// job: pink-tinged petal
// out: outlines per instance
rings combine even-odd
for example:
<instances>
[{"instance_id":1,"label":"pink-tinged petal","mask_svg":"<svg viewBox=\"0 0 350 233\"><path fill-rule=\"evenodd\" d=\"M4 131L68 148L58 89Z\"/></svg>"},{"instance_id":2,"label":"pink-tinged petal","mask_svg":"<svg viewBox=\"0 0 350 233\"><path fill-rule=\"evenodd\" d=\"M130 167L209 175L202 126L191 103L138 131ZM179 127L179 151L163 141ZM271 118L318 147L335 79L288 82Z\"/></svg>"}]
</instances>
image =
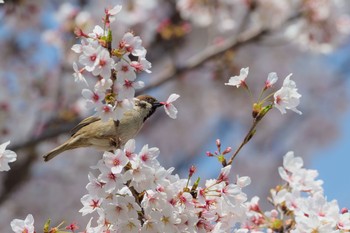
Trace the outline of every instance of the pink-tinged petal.
<instances>
[{"instance_id":1,"label":"pink-tinged petal","mask_svg":"<svg viewBox=\"0 0 350 233\"><path fill-rule=\"evenodd\" d=\"M121 5L116 5L115 7L109 10L108 11L109 14L111 15L115 15L121 11L122 7Z\"/></svg>"},{"instance_id":2,"label":"pink-tinged petal","mask_svg":"<svg viewBox=\"0 0 350 233\"><path fill-rule=\"evenodd\" d=\"M78 53L82 53L83 49L83 46L80 44L74 44L71 49L73 51L75 51L73 52L80 54Z\"/></svg>"},{"instance_id":3,"label":"pink-tinged petal","mask_svg":"<svg viewBox=\"0 0 350 233\"><path fill-rule=\"evenodd\" d=\"M180 95L173 93L175 94L171 94L166 102L169 103L171 103L177 100L180 96Z\"/></svg>"},{"instance_id":4,"label":"pink-tinged petal","mask_svg":"<svg viewBox=\"0 0 350 233\"><path fill-rule=\"evenodd\" d=\"M10 141L8 141L0 145L0 153L4 152L6 148L10 143Z\"/></svg>"},{"instance_id":5,"label":"pink-tinged petal","mask_svg":"<svg viewBox=\"0 0 350 233\"><path fill-rule=\"evenodd\" d=\"M240 74L239 76L235 76L231 77L230 78L228 83L224 83L226 84L224 85L235 86L238 88L243 84L245 83L245 79L247 78L249 71L249 67L245 67L247 68L243 68L240 70Z\"/></svg>"},{"instance_id":6,"label":"pink-tinged petal","mask_svg":"<svg viewBox=\"0 0 350 233\"><path fill-rule=\"evenodd\" d=\"M164 104L164 108L166 113L170 118L174 119L178 118L177 117L178 110L176 108L173 104L166 104L165 106Z\"/></svg>"},{"instance_id":7,"label":"pink-tinged petal","mask_svg":"<svg viewBox=\"0 0 350 233\"><path fill-rule=\"evenodd\" d=\"M270 87L277 82L278 78L277 74L274 72L272 72L268 74L268 77L265 83L265 85L268 89Z\"/></svg>"}]
</instances>

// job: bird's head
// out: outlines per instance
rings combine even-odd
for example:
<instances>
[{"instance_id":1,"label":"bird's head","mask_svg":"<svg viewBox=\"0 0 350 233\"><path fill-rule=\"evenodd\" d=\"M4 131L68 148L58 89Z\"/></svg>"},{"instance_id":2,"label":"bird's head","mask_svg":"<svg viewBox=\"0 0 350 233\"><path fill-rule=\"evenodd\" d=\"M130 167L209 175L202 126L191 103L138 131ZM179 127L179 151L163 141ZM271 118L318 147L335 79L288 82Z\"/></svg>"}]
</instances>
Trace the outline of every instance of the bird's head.
<instances>
[{"instance_id":1,"label":"bird's head","mask_svg":"<svg viewBox=\"0 0 350 233\"><path fill-rule=\"evenodd\" d=\"M150 117L156 110L159 107L163 106L163 104L159 103L157 99L151 96L147 95L141 95L136 97L136 99L139 101L135 101L135 106L137 106L142 110L147 112L146 117L145 115L144 121Z\"/></svg>"}]
</instances>

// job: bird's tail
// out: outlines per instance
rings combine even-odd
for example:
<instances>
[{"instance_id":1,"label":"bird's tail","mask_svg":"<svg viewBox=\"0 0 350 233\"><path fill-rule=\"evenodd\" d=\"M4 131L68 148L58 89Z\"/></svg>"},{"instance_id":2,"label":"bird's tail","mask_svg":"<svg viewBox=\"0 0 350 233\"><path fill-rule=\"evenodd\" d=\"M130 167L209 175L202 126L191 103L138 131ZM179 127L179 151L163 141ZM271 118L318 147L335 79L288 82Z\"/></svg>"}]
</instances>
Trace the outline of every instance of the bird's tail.
<instances>
[{"instance_id":1,"label":"bird's tail","mask_svg":"<svg viewBox=\"0 0 350 233\"><path fill-rule=\"evenodd\" d=\"M46 162L52 159L61 153L65 151L71 149L68 147L68 143L67 142L57 147L49 152L45 155L43 157L45 162Z\"/></svg>"}]
</instances>

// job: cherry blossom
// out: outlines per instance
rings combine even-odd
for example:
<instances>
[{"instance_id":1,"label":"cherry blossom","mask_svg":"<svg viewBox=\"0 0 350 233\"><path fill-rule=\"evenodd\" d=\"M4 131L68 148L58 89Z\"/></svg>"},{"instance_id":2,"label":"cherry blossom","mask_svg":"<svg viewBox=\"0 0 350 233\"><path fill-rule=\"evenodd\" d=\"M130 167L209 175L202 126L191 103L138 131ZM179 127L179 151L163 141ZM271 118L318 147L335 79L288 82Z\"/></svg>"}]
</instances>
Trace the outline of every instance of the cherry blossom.
<instances>
[{"instance_id":1,"label":"cherry blossom","mask_svg":"<svg viewBox=\"0 0 350 233\"><path fill-rule=\"evenodd\" d=\"M110 104L101 104L96 107L96 111L95 115L101 117L101 120L104 121L108 121L110 119L114 119L118 117L116 116L119 116L117 112L114 111L114 107Z\"/></svg>"},{"instance_id":2,"label":"cherry blossom","mask_svg":"<svg viewBox=\"0 0 350 233\"><path fill-rule=\"evenodd\" d=\"M1 144L0 147L0 171L9 171L10 169L8 163L16 161L17 157L17 154L14 152L10 150L6 150L6 148L10 143L10 141L8 141L6 142Z\"/></svg>"},{"instance_id":3,"label":"cherry blossom","mask_svg":"<svg viewBox=\"0 0 350 233\"><path fill-rule=\"evenodd\" d=\"M73 71L74 69L73 77L75 78L75 82L82 82L86 84L88 87L88 84L85 78L82 74L83 69L78 69L78 66L76 62L74 62L73 65Z\"/></svg>"},{"instance_id":4,"label":"cherry blossom","mask_svg":"<svg viewBox=\"0 0 350 233\"><path fill-rule=\"evenodd\" d=\"M245 68L243 68L240 70L240 74L239 76L235 76L231 77L230 78L228 83L224 83L226 84L224 85L235 86L238 88L242 85L244 86L246 85L245 83L245 79L247 78L249 71L249 67Z\"/></svg>"},{"instance_id":5,"label":"cherry blossom","mask_svg":"<svg viewBox=\"0 0 350 233\"><path fill-rule=\"evenodd\" d=\"M111 23L115 21L115 16L122 10L122 6L121 5L117 5L115 6L111 9L106 9L105 12L108 17L109 15L109 22Z\"/></svg>"},{"instance_id":6,"label":"cherry blossom","mask_svg":"<svg viewBox=\"0 0 350 233\"><path fill-rule=\"evenodd\" d=\"M97 81L94 88L97 93L106 93L107 90L110 89L113 84L113 81L112 80L108 78L103 78L105 79L99 79L101 80Z\"/></svg>"},{"instance_id":7,"label":"cherry blossom","mask_svg":"<svg viewBox=\"0 0 350 233\"><path fill-rule=\"evenodd\" d=\"M178 111L174 105L173 106L173 102L177 100L180 96L181 95L175 94L171 94L165 102L161 102L164 106L165 111L170 118L175 119L176 119Z\"/></svg>"},{"instance_id":8,"label":"cherry blossom","mask_svg":"<svg viewBox=\"0 0 350 233\"><path fill-rule=\"evenodd\" d=\"M104 99L104 95L102 93L96 92L92 92L91 90L87 89L83 89L82 92L83 97L86 99L86 108L89 109L95 109L100 106L102 105L102 100Z\"/></svg>"},{"instance_id":9,"label":"cherry blossom","mask_svg":"<svg viewBox=\"0 0 350 233\"><path fill-rule=\"evenodd\" d=\"M83 47L82 52L83 54L79 56L79 62L83 65L84 65L86 70L90 72L94 71L95 67L99 64L99 55L101 51L102 50L103 50L101 46L94 44L90 44Z\"/></svg>"},{"instance_id":10,"label":"cherry blossom","mask_svg":"<svg viewBox=\"0 0 350 233\"><path fill-rule=\"evenodd\" d=\"M301 96L297 91L296 85L294 81L289 79L290 78L292 74L289 74L285 79L283 83L283 86L279 90L275 92L274 97L274 105L282 114L286 114L286 109L291 110L299 114L303 113L296 108L299 105Z\"/></svg>"},{"instance_id":11,"label":"cherry blossom","mask_svg":"<svg viewBox=\"0 0 350 233\"><path fill-rule=\"evenodd\" d=\"M276 73L274 72L272 72L268 74L268 77L266 81L265 82L265 87L266 89L271 87L277 82L278 78Z\"/></svg>"},{"instance_id":12,"label":"cherry blossom","mask_svg":"<svg viewBox=\"0 0 350 233\"><path fill-rule=\"evenodd\" d=\"M95 65L95 67L92 71L92 74L96 76L100 75L104 78L106 79L110 78L111 74L111 70L113 65L114 65L114 60L110 58L109 52L105 49L102 49L99 53L97 61Z\"/></svg>"},{"instance_id":13,"label":"cherry blossom","mask_svg":"<svg viewBox=\"0 0 350 233\"><path fill-rule=\"evenodd\" d=\"M122 82L126 79L132 81L134 81L136 78L135 68L130 65L131 62L129 58L127 57L126 57L122 59L117 63L116 62L115 68L118 73L117 72L118 78L118 82Z\"/></svg>"},{"instance_id":14,"label":"cherry blossom","mask_svg":"<svg viewBox=\"0 0 350 233\"><path fill-rule=\"evenodd\" d=\"M137 60L139 61L133 61L129 64L136 70L136 72L146 71L144 72L151 73L151 71L149 70L151 67L151 63L148 61L143 57L142 57Z\"/></svg>"},{"instance_id":15,"label":"cherry blossom","mask_svg":"<svg viewBox=\"0 0 350 233\"><path fill-rule=\"evenodd\" d=\"M133 81L126 79L124 79L124 81L122 83L118 81L118 87L117 85L118 91L118 100L127 99L132 99L135 95L135 90L144 87L144 82L140 81Z\"/></svg>"},{"instance_id":16,"label":"cherry blossom","mask_svg":"<svg viewBox=\"0 0 350 233\"><path fill-rule=\"evenodd\" d=\"M125 99L119 100L120 97L121 99L121 96L118 96L118 100L117 99L115 103L114 116L113 120L121 120L125 112L133 108L134 104L134 100L132 99Z\"/></svg>"},{"instance_id":17,"label":"cherry blossom","mask_svg":"<svg viewBox=\"0 0 350 233\"><path fill-rule=\"evenodd\" d=\"M134 36L132 33L128 32L126 33L125 33L120 43L119 44L119 48L124 49L129 53L130 53L135 56L139 56L143 57L146 55L146 51L144 47L140 44L142 44L142 41L140 37L138 36Z\"/></svg>"},{"instance_id":18,"label":"cherry blossom","mask_svg":"<svg viewBox=\"0 0 350 233\"><path fill-rule=\"evenodd\" d=\"M95 211L102 206L101 205L103 199L98 197L99 196L94 196L87 194L81 198L81 202L85 206L78 211L81 212L83 216L87 214L91 213Z\"/></svg>"},{"instance_id":19,"label":"cherry blossom","mask_svg":"<svg viewBox=\"0 0 350 233\"><path fill-rule=\"evenodd\" d=\"M128 162L128 158L125 155L123 150L118 149L113 153L109 152L105 152L103 156L104 156L104 160L107 167L111 169L112 173L120 173L124 167Z\"/></svg>"},{"instance_id":20,"label":"cherry blossom","mask_svg":"<svg viewBox=\"0 0 350 233\"><path fill-rule=\"evenodd\" d=\"M16 233L34 233L34 219L32 215L30 214L29 213L25 219L26 220L15 219L11 221L11 226L12 230Z\"/></svg>"}]
</instances>

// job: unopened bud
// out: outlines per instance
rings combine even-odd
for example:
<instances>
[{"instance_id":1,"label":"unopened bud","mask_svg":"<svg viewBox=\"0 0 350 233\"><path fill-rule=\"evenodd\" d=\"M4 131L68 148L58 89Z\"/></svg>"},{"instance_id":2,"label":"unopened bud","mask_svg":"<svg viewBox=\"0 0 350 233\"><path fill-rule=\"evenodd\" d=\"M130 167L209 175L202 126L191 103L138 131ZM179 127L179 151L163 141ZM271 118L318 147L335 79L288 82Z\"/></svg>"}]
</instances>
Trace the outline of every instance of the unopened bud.
<instances>
[{"instance_id":1,"label":"unopened bud","mask_svg":"<svg viewBox=\"0 0 350 233\"><path fill-rule=\"evenodd\" d=\"M233 150L232 149L231 147L227 147L223 152L222 154L224 155L229 153Z\"/></svg>"},{"instance_id":2,"label":"unopened bud","mask_svg":"<svg viewBox=\"0 0 350 233\"><path fill-rule=\"evenodd\" d=\"M207 151L206 154L208 157L213 157L214 156L211 152Z\"/></svg>"},{"instance_id":3,"label":"unopened bud","mask_svg":"<svg viewBox=\"0 0 350 233\"><path fill-rule=\"evenodd\" d=\"M81 28L76 27L74 30L74 34L78 37L83 37L88 38L89 36L83 32Z\"/></svg>"},{"instance_id":4,"label":"unopened bud","mask_svg":"<svg viewBox=\"0 0 350 233\"><path fill-rule=\"evenodd\" d=\"M189 170L189 177L193 177L192 176L196 171L196 167L193 165L192 165Z\"/></svg>"},{"instance_id":5,"label":"unopened bud","mask_svg":"<svg viewBox=\"0 0 350 233\"><path fill-rule=\"evenodd\" d=\"M259 212L261 212L259 205L259 204L256 203L256 204L251 205L249 208L250 211Z\"/></svg>"},{"instance_id":6,"label":"unopened bud","mask_svg":"<svg viewBox=\"0 0 350 233\"><path fill-rule=\"evenodd\" d=\"M220 139L216 139L216 145L219 151L220 151L221 143Z\"/></svg>"},{"instance_id":7,"label":"unopened bud","mask_svg":"<svg viewBox=\"0 0 350 233\"><path fill-rule=\"evenodd\" d=\"M342 208L341 211L342 214L348 213L348 209L346 208Z\"/></svg>"},{"instance_id":8,"label":"unopened bud","mask_svg":"<svg viewBox=\"0 0 350 233\"><path fill-rule=\"evenodd\" d=\"M277 218L279 214L277 210L273 209L272 211L271 209L270 215L271 213L271 217L276 218Z\"/></svg>"}]
</instances>

